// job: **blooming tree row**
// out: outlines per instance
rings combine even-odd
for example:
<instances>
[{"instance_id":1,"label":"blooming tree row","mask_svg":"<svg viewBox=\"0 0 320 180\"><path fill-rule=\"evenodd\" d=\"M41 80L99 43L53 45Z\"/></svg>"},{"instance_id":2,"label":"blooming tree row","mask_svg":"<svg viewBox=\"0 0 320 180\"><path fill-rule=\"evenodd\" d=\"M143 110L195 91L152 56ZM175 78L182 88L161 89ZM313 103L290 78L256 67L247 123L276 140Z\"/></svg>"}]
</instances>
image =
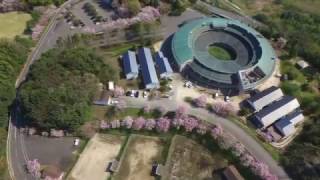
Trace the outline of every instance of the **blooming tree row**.
<instances>
[{"instance_id":1,"label":"blooming tree row","mask_svg":"<svg viewBox=\"0 0 320 180\"><path fill-rule=\"evenodd\" d=\"M29 173L36 178L40 178L41 174L40 169L41 171L41 166L38 160L36 159L32 160L28 160L26 166L26 168L28 172Z\"/></svg>"},{"instance_id":2,"label":"blooming tree row","mask_svg":"<svg viewBox=\"0 0 320 180\"><path fill-rule=\"evenodd\" d=\"M271 174L267 165L253 157L246 149L235 137L228 133L224 131L222 127L218 124L214 125L210 125L194 117L187 115L187 107L182 106L177 109L174 117L171 120L167 117L161 117L157 119L147 119L140 117L134 119L129 116L121 121L117 120L112 121L108 123L102 120L100 126L101 129L118 128L120 127L129 129L140 130L155 130L159 132L168 132L172 128L178 129L183 128L187 132L194 132L202 135L210 133L212 137L218 144L222 149L229 150L236 156L239 158L242 165L248 167L257 175L266 180L277 180L277 177Z\"/></svg>"},{"instance_id":3,"label":"blooming tree row","mask_svg":"<svg viewBox=\"0 0 320 180\"><path fill-rule=\"evenodd\" d=\"M122 18L112 21L106 23L102 25L104 28L109 29L117 29L129 27L131 25L135 24L139 22L144 22L149 23L154 21L158 19L161 15L158 9L155 8L150 6L145 6L147 7L142 8L140 12L134 17L130 18ZM125 10L120 10L123 11Z\"/></svg>"},{"instance_id":4,"label":"blooming tree row","mask_svg":"<svg viewBox=\"0 0 320 180\"><path fill-rule=\"evenodd\" d=\"M212 111L221 116L225 117L234 113L235 111L235 110L232 104L231 103L223 102L217 102L213 104L211 108Z\"/></svg>"}]
</instances>

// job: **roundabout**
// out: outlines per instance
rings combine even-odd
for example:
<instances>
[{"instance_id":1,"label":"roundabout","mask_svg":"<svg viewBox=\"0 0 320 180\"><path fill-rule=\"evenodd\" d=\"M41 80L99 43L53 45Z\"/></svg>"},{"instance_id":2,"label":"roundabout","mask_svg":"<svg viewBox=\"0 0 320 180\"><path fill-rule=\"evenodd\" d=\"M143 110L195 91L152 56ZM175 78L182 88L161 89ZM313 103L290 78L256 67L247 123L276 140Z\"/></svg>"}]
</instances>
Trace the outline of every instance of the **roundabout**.
<instances>
[{"instance_id":1,"label":"roundabout","mask_svg":"<svg viewBox=\"0 0 320 180\"><path fill-rule=\"evenodd\" d=\"M174 35L171 42L171 48L173 59L173 63L176 64L180 72L182 72L183 76L197 84L208 88L231 89L241 91L253 89L267 79L273 73L275 66L276 56L273 49L267 40L259 33L250 27L235 20L231 20L220 18L202 18L185 23Z\"/></svg>"}]
</instances>

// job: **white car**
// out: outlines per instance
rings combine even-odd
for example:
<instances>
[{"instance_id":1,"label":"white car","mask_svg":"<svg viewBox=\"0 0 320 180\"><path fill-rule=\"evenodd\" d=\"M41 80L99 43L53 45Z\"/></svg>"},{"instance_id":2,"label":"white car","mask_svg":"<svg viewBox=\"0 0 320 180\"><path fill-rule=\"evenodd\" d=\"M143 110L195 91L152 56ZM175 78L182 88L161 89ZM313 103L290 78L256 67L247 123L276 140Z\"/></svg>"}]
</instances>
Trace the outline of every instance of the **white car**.
<instances>
[{"instance_id":1,"label":"white car","mask_svg":"<svg viewBox=\"0 0 320 180\"><path fill-rule=\"evenodd\" d=\"M143 91L143 98L147 98L148 96L148 92L147 91Z\"/></svg>"},{"instance_id":2,"label":"white car","mask_svg":"<svg viewBox=\"0 0 320 180\"><path fill-rule=\"evenodd\" d=\"M77 146L80 144L80 139L78 138L77 137L74 141L74 144L72 145Z\"/></svg>"},{"instance_id":3,"label":"white car","mask_svg":"<svg viewBox=\"0 0 320 180\"><path fill-rule=\"evenodd\" d=\"M229 96L225 96L224 100L226 101L224 102L230 102L230 97Z\"/></svg>"},{"instance_id":4,"label":"white car","mask_svg":"<svg viewBox=\"0 0 320 180\"><path fill-rule=\"evenodd\" d=\"M136 91L135 90L131 90L131 92L130 96L133 97L134 97Z\"/></svg>"},{"instance_id":5,"label":"white car","mask_svg":"<svg viewBox=\"0 0 320 180\"><path fill-rule=\"evenodd\" d=\"M193 87L192 82L188 81L186 82L185 82L184 86L188 88L192 88Z\"/></svg>"},{"instance_id":6,"label":"white car","mask_svg":"<svg viewBox=\"0 0 320 180\"><path fill-rule=\"evenodd\" d=\"M111 100L111 104L118 104L120 102L116 100Z\"/></svg>"}]
</instances>

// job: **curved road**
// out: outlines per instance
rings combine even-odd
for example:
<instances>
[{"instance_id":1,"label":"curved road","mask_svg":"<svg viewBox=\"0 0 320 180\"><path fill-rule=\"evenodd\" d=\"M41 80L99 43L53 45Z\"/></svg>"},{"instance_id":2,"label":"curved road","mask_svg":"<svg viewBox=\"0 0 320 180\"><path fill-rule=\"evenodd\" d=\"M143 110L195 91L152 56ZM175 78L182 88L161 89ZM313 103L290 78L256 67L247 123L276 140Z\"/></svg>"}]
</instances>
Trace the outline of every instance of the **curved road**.
<instances>
[{"instance_id":1,"label":"curved road","mask_svg":"<svg viewBox=\"0 0 320 180\"><path fill-rule=\"evenodd\" d=\"M278 176L280 180L285 180L289 179L288 175L285 172L282 167L277 164L277 163L264 148L243 130L239 127L228 120L214 115L203 109L197 109L190 107L190 114L194 115L209 122L218 123L227 131L239 139L255 157L264 162L268 165L272 173ZM24 143L25 135L19 132L19 125L15 113L11 113L11 115L8 132L7 147L7 157L10 176L14 180L30 180L35 179L25 172L25 167L26 162L29 158ZM17 79L16 84L17 89L24 80L25 80L30 67L35 60L40 56L40 54L46 50L45 43L56 43L54 42L50 42L50 36L57 36L58 33L54 31L57 24L57 17L61 9L73 1L74 0L70 0L59 8L56 13L52 18L48 26L47 31L43 34L36 47L31 54ZM147 102L153 107L157 107L160 105L165 106L169 110L175 110L177 106L177 103L171 100L156 100L158 101ZM146 102L142 100L131 98L127 98L128 106L135 107L143 107ZM18 112L19 108L15 108L13 112Z\"/></svg>"}]
</instances>

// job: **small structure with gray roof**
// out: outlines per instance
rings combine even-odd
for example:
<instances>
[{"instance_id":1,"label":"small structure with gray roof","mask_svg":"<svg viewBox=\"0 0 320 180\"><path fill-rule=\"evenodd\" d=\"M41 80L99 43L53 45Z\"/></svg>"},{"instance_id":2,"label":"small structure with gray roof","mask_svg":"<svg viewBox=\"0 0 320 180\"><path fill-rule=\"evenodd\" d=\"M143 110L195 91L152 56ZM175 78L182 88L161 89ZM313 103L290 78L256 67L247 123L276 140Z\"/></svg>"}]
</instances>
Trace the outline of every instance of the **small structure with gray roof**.
<instances>
[{"instance_id":1,"label":"small structure with gray roof","mask_svg":"<svg viewBox=\"0 0 320 180\"><path fill-rule=\"evenodd\" d=\"M283 98L278 101L275 102L264 108L258 112L254 115L255 120L260 124L258 125L262 128L265 128L269 126L275 122L276 121L294 111L300 107L299 103L296 98L289 96L284 96Z\"/></svg>"},{"instance_id":2,"label":"small structure with gray roof","mask_svg":"<svg viewBox=\"0 0 320 180\"><path fill-rule=\"evenodd\" d=\"M160 85L157 75L153 60L152 56L151 51L149 48L143 47L138 50L138 58L141 68L142 75L143 77L143 81L146 89L157 89L161 86Z\"/></svg>"},{"instance_id":3,"label":"small structure with gray roof","mask_svg":"<svg viewBox=\"0 0 320 180\"><path fill-rule=\"evenodd\" d=\"M265 107L266 106L275 101L280 99L284 95L281 89L274 86L273 86L269 88L247 99L248 104L251 106L254 111L259 111Z\"/></svg>"},{"instance_id":4,"label":"small structure with gray roof","mask_svg":"<svg viewBox=\"0 0 320 180\"><path fill-rule=\"evenodd\" d=\"M173 71L168 60L163 54L161 51L158 51L155 55L155 60L159 74L161 79L166 79L171 77L173 73Z\"/></svg>"},{"instance_id":5,"label":"small structure with gray roof","mask_svg":"<svg viewBox=\"0 0 320 180\"><path fill-rule=\"evenodd\" d=\"M227 167L223 172L223 174L226 180L244 180L244 179L237 169L236 169L234 165L231 165Z\"/></svg>"},{"instance_id":6,"label":"small structure with gray roof","mask_svg":"<svg viewBox=\"0 0 320 180\"><path fill-rule=\"evenodd\" d=\"M299 110L292 113L291 113L285 117L276 122L275 125L274 125L277 130L285 137L289 136L295 133L296 131L296 125L302 122L303 122L304 118L303 114Z\"/></svg>"},{"instance_id":7,"label":"small structure with gray roof","mask_svg":"<svg viewBox=\"0 0 320 180\"><path fill-rule=\"evenodd\" d=\"M126 53L122 55L122 58L124 73L127 80L132 79L136 79L138 76L139 71L138 70L138 66L136 58L136 56L135 52L131 51L127 51Z\"/></svg>"}]
</instances>

